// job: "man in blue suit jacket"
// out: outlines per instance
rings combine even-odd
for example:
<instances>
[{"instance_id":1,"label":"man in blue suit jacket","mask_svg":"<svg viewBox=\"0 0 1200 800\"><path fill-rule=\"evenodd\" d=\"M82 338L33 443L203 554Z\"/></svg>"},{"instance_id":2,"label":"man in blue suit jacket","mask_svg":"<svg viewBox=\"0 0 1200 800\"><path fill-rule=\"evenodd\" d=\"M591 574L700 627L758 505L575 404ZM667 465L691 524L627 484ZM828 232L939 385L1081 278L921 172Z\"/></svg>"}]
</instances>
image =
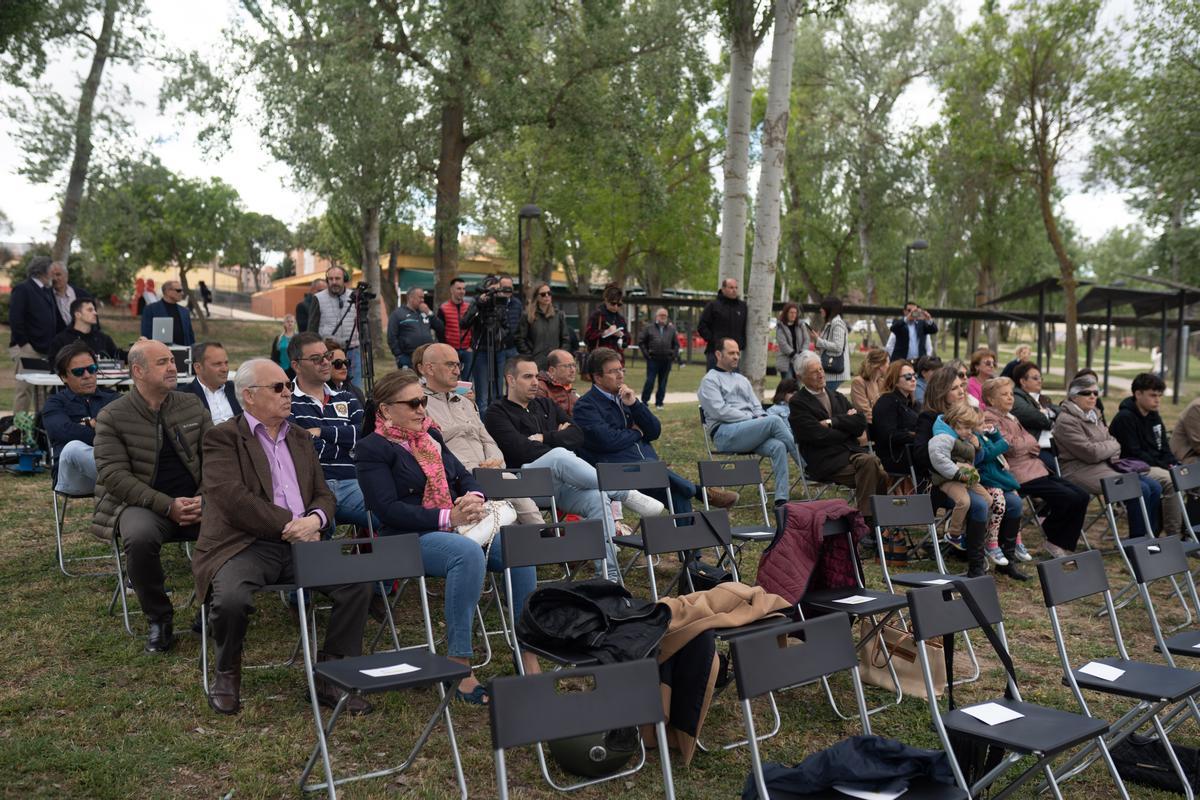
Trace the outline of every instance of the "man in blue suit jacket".
<instances>
[{"instance_id":1,"label":"man in blue suit jacket","mask_svg":"<svg viewBox=\"0 0 1200 800\"><path fill-rule=\"evenodd\" d=\"M146 305L141 318L141 335L146 338L153 338L153 319L158 318L173 318L173 323L172 344L192 347L195 341L188 310L179 303L184 297L181 282L172 280L164 283L162 289L162 300Z\"/></svg>"},{"instance_id":2,"label":"man in blue suit jacket","mask_svg":"<svg viewBox=\"0 0 1200 800\"><path fill-rule=\"evenodd\" d=\"M590 463L627 463L660 460L651 443L661 435L661 424L650 409L624 381L624 368L619 354L610 348L597 348L588 357L587 368L592 377L593 387L576 402L574 409L574 424L584 432L584 445L578 454ZM689 513L698 490L695 484L672 471L668 471L674 513ZM709 500L714 506L727 507L736 502L737 495L732 492L709 488ZM665 490L650 490L646 492L665 504L667 500Z\"/></svg>"},{"instance_id":3,"label":"man in blue suit jacket","mask_svg":"<svg viewBox=\"0 0 1200 800\"><path fill-rule=\"evenodd\" d=\"M12 287L9 316L11 330L10 345L10 355L13 359L16 373L21 371L21 357L46 359L56 333L63 327L50 286L49 273L51 258L39 255L30 261L26 280ZM16 381L13 404L14 412L29 411L34 403L34 389L24 381Z\"/></svg>"},{"instance_id":4,"label":"man in blue suit jacket","mask_svg":"<svg viewBox=\"0 0 1200 800\"><path fill-rule=\"evenodd\" d=\"M194 347L192 352L194 380L182 387L179 391L191 392L200 398L209 412L215 426L242 413L233 381L228 380L228 356L220 342L204 342Z\"/></svg>"}]
</instances>

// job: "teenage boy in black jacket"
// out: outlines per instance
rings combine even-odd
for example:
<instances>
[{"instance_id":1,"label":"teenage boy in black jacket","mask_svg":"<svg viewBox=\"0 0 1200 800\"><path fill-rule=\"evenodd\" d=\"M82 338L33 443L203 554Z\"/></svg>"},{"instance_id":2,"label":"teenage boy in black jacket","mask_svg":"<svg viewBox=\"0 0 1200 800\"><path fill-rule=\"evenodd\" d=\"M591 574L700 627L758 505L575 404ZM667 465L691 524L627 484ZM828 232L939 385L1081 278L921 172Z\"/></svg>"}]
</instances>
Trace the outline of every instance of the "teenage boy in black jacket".
<instances>
[{"instance_id":1,"label":"teenage boy in black jacket","mask_svg":"<svg viewBox=\"0 0 1200 800\"><path fill-rule=\"evenodd\" d=\"M1162 486L1162 506L1163 536L1179 533L1182 519L1169 471L1177 462L1169 446L1169 434L1158 410L1166 386L1164 380L1152 373L1140 373L1131 382L1131 396L1123 400L1110 425L1109 431L1121 445L1121 457L1144 461L1150 468L1148 476Z\"/></svg>"}]
</instances>

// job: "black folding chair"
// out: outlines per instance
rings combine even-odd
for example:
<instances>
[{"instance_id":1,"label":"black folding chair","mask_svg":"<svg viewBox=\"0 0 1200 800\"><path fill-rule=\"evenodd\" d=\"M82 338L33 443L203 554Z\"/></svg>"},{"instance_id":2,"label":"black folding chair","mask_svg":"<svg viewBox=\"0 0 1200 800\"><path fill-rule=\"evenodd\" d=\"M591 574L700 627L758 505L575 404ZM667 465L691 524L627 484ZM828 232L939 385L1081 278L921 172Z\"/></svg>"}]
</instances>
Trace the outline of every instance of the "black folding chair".
<instances>
[{"instance_id":1,"label":"black folding chair","mask_svg":"<svg viewBox=\"0 0 1200 800\"><path fill-rule=\"evenodd\" d=\"M692 552L712 548L717 552L719 562L728 558L734 580L739 580L732 545L732 534L728 512L722 509L693 512L689 514L674 514L643 518L639 525L640 535L618 537L617 544L637 551L645 555L652 600L657 601L662 594L669 594L678 586L686 587L687 592L695 591L688 565ZM672 552L679 553L681 568L664 592L660 593L652 557Z\"/></svg>"},{"instance_id":2,"label":"black folding chair","mask_svg":"<svg viewBox=\"0 0 1200 800\"><path fill-rule=\"evenodd\" d=\"M116 574L114 570L73 572L68 568L69 564L87 565L94 562L107 561L112 557L108 554L92 555L67 555L64 540L65 517L68 504L71 500L94 500L94 492L72 493L58 491L57 486L59 462L57 457L52 456L49 471L52 493L52 505L54 516L56 547L56 557L59 568L65 577L82 577L105 576ZM45 431L49 452L54 453L57 446ZM40 423L41 415L37 417Z\"/></svg>"},{"instance_id":3,"label":"black folding chair","mask_svg":"<svg viewBox=\"0 0 1200 800\"><path fill-rule=\"evenodd\" d=\"M316 730L317 741L300 775L299 786L304 791L326 791L330 800L336 799L336 785L399 773L413 764L441 715L444 719L461 797L467 798L467 788L456 743L449 705L452 694L446 690L470 674L470 668L435 653L418 536L403 535L370 539L371 552L358 552L354 542L335 540L292 544L295 583L301 618L307 618L307 589L350 583L372 583L403 578L417 581L425 636L423 645L401 650L314 663L308 625L301 626L305 671ZM419 735L407 759L400 765L335 779L328 740L350 696L428 687L436 687L440 700ZM315 684L318 676L344 692L327 721L323 719ZM323 763L325 782L311 784L307 781L319 757Z\"/></svg>"},{"instance_id":4,"label":"black folding chair","mask_svg":"<svg viewBox=\"0 0 1200 800\"><path fill-rule=\"evenodd\" d=\"M928 701L933 724L961 788L972 797L980 796L1024 757L1033 755L1035 761L1019 773L995 798L1007 798L1041 771L1054 797L1063 800L1052 767L1053 760L1066 751L1091 740L1097 742L1122 798L1129 798L1101 738L1109 729L1108 722L1023 701L1014 677L998 597L993 578L986 576L972 579L956 578L953 586L931 586L907 591L917 651L928 693ZM927 640L950 637L945 644L944 657L949 661L953 650L952 635L978 628L986 634L1006 670L1006 691L1004 696L942 713L934 689ZM951 733L959 742L968 741L1006 751L997 764L969 784L951 741ZM971 715L989 710L1020 715L991 725ZM954 693L951 686L947 692L951 701Z\"/></svg>"},{"instance_id":5,"label":"black folding chair","mask_svg":"<svg viewBox=\"0 0 1200 800\"><path fill-rule=\"evenodd\" d=\"M699 405L700 424L709 461L718 460L724 456L741 458L755 461L761 470L762 463L767 457L751 451L744 453L729 451L722 451L715 448L707 427L706 416L703 407ZM810 482L806 475L806 466L802 459L801 463L797 465L797 475L791 482L789 492L799 483L806 499L819 499L834 484L817 484L820 488L815 498L811 493ZM774 481L773 467L770 473Z\"/></svg>"},{"instance_id":6,"label":"black folding chair","mask_svg":"<svg viewBox=\"0 0 1200 800\"><path fill-rule=\"evenodd\" d=\"M1119 626L1101 555L1096 550L1086 552L1039 563L1038 570L1045 604L1048 611L1064 675L1063 682L1069 686L1084 715L1093 716L1081 690L1086 689L1110 696L1127 698L1137 701L1121 718L1111 724L1110 733L1103 741L1110 749L1150 721L1161 742L1170 742L1159 715L1165 708L1182 703L1188 704L1196 720L1200 722L1200 711L1196 707L1194 696L1200 689L1200 674L1190 670L1130 660ZM1109 613L1110 629L1118 655L1094 660L1078 668L1073 667L1067 652L1067 640L1058 613L1058 607L1097 594L1101 594ZM1081 772L1099 758L1097 747L1089 745L1075 754L1056 771L1056 777L1061 781ZM1192 788L1176 760L1174 766L1189 800L1193 798ZM1104 668L1117 670L1115 675Z\"/></svg>"},{"instance_id":7,"label":"black folding chair","mask_svg":"<svg viewBox=\"0 0 1200 800\"><path fill-rule=\"evenodd\" d=\"M731 529L733 539L741 544L738 550L749 542L769 541L774 537L775 529L769 512L765 482L762 476L760 464L748 459L730 459L697 462L701 495L706 511L711 509L708 488L731 488L737 490L751 486L757 487L758 502L751 505L761 513L762 521L744 525L734 525Z\"/></svg>"},{"instance_id":8,"label":"black folding chair","mask_svg":"<svg viewBox=\"0 0 1200 800\"><path fill-rule=\"evenodd\" d=\"M731 642L736 683L751 754L752 774L759 797L768 800L770 796L766 782L750 704L752 699L791 687L827 679L834 674L845 671L850 673L855 692L859 719L864 735L871 735L870 720L859 674L857 657L847 614L835 613L807 621L741 636ZM912 781L903 797L915 800L964 800L968 796L957 786L938 783L925 779ZM843 800L846 795L833 789L803 796L819 800Z\"/></svg>"},{"instance_id":9,"label":"black folding chair","mask_svg":"<svg viewBox=\"0 0 1200 800\"><path fill-rule=\"evenodd\" d=\"M1128 540L1123 543L1123 548L1132 568L1136 587L1146 609L1156 643L1155 650L1161 653L1169 666L1176 667L1175 657L1200 658L1200 631L1189 629L1168 638L1164 634L1149 589L1150 584L1162 579L1171 579L1174 586L1178 587L1177 577L1188 574L1187 556L1180 537L1176 535L1152 539L1147 537ZM1184 580L1193 604L1200 606L1195 586L1190 580Z\"/></svg>"},{"instance_id":10,"label":"black folding chair","mask_svg":"<svg viewBox=\"0 0 1200 800\"><path fill-rule=\"evenodd\" d=\"M605 498L612 492L627 491L663 490L666 494L666 506L669 513L674 514L674 508L667 465L660 461L624 463L600 463L595 465L599 490ZM613 541L616 545L642 551L644 547L640 533L626 536L616 536ZM618 571L622 580L636 562L637 554L623 568L618 564Z\"/></svg>"},{"instance_id":11,"label":"black folding chair","mask_svg":"<svg viewBox=\"0 0 1200 800\"><path fill-rule=\"evenodd\" d=\"M631 726L655 725L665 796L673 800L674 791L657 664L651 658L543 674L494 678L490 683L490 720L499 800L508 799L506 749L535 744L542 760L541 742L590 734ZM580 680L590 680L594 686L588 691L568 691ZM637 771L645 763L645 746L641 744L641 761L633 771Z\"/></svg>"}]
</instances>

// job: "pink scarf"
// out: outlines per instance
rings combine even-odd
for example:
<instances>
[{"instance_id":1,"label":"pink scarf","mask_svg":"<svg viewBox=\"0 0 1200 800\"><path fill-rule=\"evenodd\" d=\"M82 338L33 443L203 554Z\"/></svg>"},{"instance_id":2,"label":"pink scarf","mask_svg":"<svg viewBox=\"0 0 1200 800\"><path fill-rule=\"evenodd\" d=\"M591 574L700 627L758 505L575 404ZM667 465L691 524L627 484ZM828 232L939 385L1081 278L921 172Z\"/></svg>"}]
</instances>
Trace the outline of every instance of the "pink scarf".
<instances>
[{"instance_id":1,"label":"pink scarf","mask_svg":"<svg viewBox=\"0 0 1200 800\"><path fill-rule=\"evenodd\" d=\"M382 415L377 415L375 432L390 441L407 447L416 460L426 478L426 483L422 500L423 507L430 509L450 509L453 504L442 458L441 448L428 432L433 425L431 418L426 417L421 432L398 427L387 422Z\"/></svg>"}]
</instances>

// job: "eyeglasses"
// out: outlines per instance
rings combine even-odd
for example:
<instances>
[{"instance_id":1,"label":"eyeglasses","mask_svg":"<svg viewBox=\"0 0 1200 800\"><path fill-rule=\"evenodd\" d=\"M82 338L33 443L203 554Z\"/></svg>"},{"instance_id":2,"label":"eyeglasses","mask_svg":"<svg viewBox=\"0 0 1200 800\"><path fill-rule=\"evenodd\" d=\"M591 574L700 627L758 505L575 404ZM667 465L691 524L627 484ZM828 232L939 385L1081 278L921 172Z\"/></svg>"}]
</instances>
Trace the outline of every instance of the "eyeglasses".
<instances>
[{"instance_id":1,"label":"eyeglasses","mask_svg":"<svg viewBox=\"0 0 1200 800\"><path fill-rule=\"evenodd\" d=\"M547 297L551 296L551 292L549 291L539 291L537 294L538 297Z\"/></svg>"},{"instance_id":2,"label":"eyeglasses","mask_svg":"<svg viewBox=\"0 0 1200 800\"><path fill-rule=\"evenodd\" d=\"M283 382L276 382L271 384L255 385L248 386L249 389L264 388L270 388L274 394L282 394L286 392L291 392L294 388L294 381L285 381Z\"/></svg>"},{"instance_id":3,"label":"eyeglasses","mask_svg":"<svg viewBox=\"0 0 1200 800\"><path fill-rule=\"evenodd\" d=\"M306 357L300 359L308 362L318 367L323 361L332 361L333 357L331 353L327 351L323 354Z\"/></svg>"},{"instance_id":4,"label":"eyeglasses","mask_svg":"<svg viewBox=\"0 0 1200 800\"><path fill-rule=\"evenodd\" d=\"M77 378L82 377L85 373L90 374L96 374L98 370L97 365L93 363L87 366L70 369L70 373Z\"/></svg>"},{"instance_id":5,"label":"eyeglasses","mask_svg":"<svg viewBox=\"0 0 1200 800\"><path fill-rule=\"evenodd\" d=\"M956 374L959 379L965 379L968 377L968 373L965 371L960 371Z\"/></svg>"},{"instance_id":6,"label":"eyeglasses","mask_svg":"<svg viewBox=\"0 0 1200 800\"><path fill-rule=\"evenodd\" d=\"M1095 397L1099 395L1099 392L1095 390L1085 390L1076 393L1076 396L1082 396Z\"/></svg>"},{"instance_id":7,"label":"eyeglasses","mask_svg":"<svg viewBox=\"0 0 1200 800\"><path fill-rule=\"evenodd\" d=\"M349 361L345 359L334 359L331 363L335 369L343 369L349 367Z\"/></svg>"},{"instance_id":8,"label":"eyeglasses","mask_svg":"<svg viewBox=\"0 0 1200 800\"><path fill-rule=\"evenodd\" d=\"M915 373L903 373L898 377L902 380L908 381L915 380L916 376Z\"/></svg>"},{"instance_id":9,"label":"eyeglasses","mask_svg":"<svg viewBox=\"0 0 1200 800\"><path fill-rule=\"evenodd\" d=\"M427 407L428 399L425 395L420 397L407 400L400 400L386 401L380 405L390 405L399 404L408 406L411 410L415 410L419 408Z\"/></svg>"},{"instance_id":10,"label":"eyeglasses","mask_svg":"<svg viewBox=\"0 0 1200 800\"><path fill-rule=\"evenodd\" d=\"M443 366L453 371L457 372L461 372L462 366L461 362L456 361L454 362L439 362L435 365L439 366Z\"/></svg>"},{"instance_id":11,"label":"eyeglasses","mask_svg":"<svg viewBox=\"0 0 1200 800\"><path fill-rule=\"evenodd\" d=\"M995 366L996 362L991 359L987 359L983 361L982 360L981 365L988 366Z\"/></svg>"},{"instance_id":12,"label":"eyeglasses","mask_svg":"<svg viewBox=\"0 0 1200 800\"><path fill-rule=\"evenodd\" d=\"M608 375L621 375L625 374L626 370L622 367L605 370L603 374Z\"/></svg>"},{"instance_id":13,"label":"eyeglasses","mask_svg":"<svg viewBox=\"0 0 1200 800\"><path fill-rule=\"evenodd\" d=\"M1041 382L1043 377L1039 374L1027 374L1024 379L1032 381Z\"/></svg>"}]
</instances>

